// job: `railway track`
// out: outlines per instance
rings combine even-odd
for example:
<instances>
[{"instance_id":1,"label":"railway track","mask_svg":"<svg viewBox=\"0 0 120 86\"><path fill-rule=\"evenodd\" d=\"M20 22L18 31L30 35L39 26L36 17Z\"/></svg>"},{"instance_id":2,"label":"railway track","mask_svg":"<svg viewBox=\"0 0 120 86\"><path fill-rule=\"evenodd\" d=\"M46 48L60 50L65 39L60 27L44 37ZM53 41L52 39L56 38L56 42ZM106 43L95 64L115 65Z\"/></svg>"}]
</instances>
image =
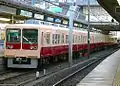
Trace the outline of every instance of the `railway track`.
<instances>
[{"instance_id":1,"label":"railway track","mask_svg":"<svg viewBox=\"0 0 120 86\"><path fill-rule=\"evenodd\" d=\"M34 72L30 72L26 73L28 72L24 73L26 72L18 74L20 73L18 72L12 72L13 75L11 76L12 75L8 73L7 75L5 73L5 76L7 76L9 77L5 77L3 76L0 78L4 77L2 78L5 78L0 80L0 86L4 86L8 85L12 86L16 85L14 86L22 86L26 83L28 83L32 81L36 80L36 78L35 74L36 70ZM62 65L65 65L67 63L63 64L62 63L61 68L57 68L61 65L57 64L57 65L53 67L53 64L52 67L49 68L51 69L47 68L50 70L52 70L48 72L44 75L43 71L40 71L40 75L42 75L38 78L42 78L41 79L52 74L57 72L63 69Z\"/></svg>"},{"instance_id":2,"label":"railway track","mask_svg":"<svg viewBox=\"0 0 120 86\"><path fill-rule=\"evenodd\" d=\"M69 68L61 69L60 70L53 71L46 74L46 75L42 75L39 77L39 80L41 80L41 81L49 77L50 77L60 72L60 71L63 71ZM30 86L30 84L29 85L27 85L29 83L37 80L36 77L31 77L31 79L29 79L29 80L22 82L21 83L17 84L17 86L24 86L25 85L25 86ZM89 63L90 61L94 59L88 60L83 62L83 63ZM32 83L31 86L32 86ZM82 63L81 63L82 64ZM33 74L32 74L33 75ZM35 75L35 74L34 75ZM30 77L29 77L30 78Z\"/></svg>"},{"instance_id":3,"label":"railway track","mask_svg":"<svg viewBox=\"0 0 120 86\"><path fill-rule=\"evenodd\" d=\"M3 70L1 71L0 72L0 76L4 74L6 74L12 72L12 70Z\"/></svg>"},{"instance_id":4,"label":"railway track","mask_svg":"<svg viewBox=\"0 0 120 86\"><path fill-rule=\"evenodd\" d=\"M22 71L18 72L20 71L15 71L13 72L12 70L12 72L0 74L0 86L7 86L5 85L9 86L13 86L16 85L19 81L23 81L25 79L23 77L28 74L32 73L34 70L32 71L26 71L20 72Z\"/></svg>"},{"instance_id":5,"label":"railway track","mask_svg":"<svg viewBox=\"0 0 120 86\"><path fill-rule=\"evenodd\" d=\"M53 86L74 86L75 85L75 83L73 83L74 78L75 79L75 76L79 76L81 79L84 78L88 74L88 72L90 72L94 67L97 66L100 62L103 61L104 58L89 63L89 64L86 65L87 65L77 70L74 72L63 78L54 84L53 84ZM80 81L80 80L77 80L77 81ZM88 69L89 71L87 71ZM85 73L87 71L87 73ZM81 78L80 76L82 76ZM92 69L89 68L92 68ZM84 73L83 73L84 72Z\"/></svg>"},{"instance_id":6,"label":"railway track","mask_svg":"<svg viewBox=\"0 0 120 86\"><path fill-rule=\"evenodd\" d=\"M61 71L63 71L69 68L63 68L65 69L62 68L58 70L54 70L45 74L45 76L43 73L39 75L41 75L39 78L39 80L42 80L40 81L44 80L44 79L56 74L60 72ZM21 86L26 85L26 84L37 80L35 76L33 77L31 77L31 79L28 80L20 83L16 85ZM88 61L84 61L80 64L87 62L85 63L89 63L90 60L86 60ZM91 58L91 60L92 60L92 59ZM32 73L32 75L33 75L33 74ZM35 74L34 73L34 75L35 75ZM29 78L30 78L30 77L29 77Z\"/></svg>"}]
</instances>

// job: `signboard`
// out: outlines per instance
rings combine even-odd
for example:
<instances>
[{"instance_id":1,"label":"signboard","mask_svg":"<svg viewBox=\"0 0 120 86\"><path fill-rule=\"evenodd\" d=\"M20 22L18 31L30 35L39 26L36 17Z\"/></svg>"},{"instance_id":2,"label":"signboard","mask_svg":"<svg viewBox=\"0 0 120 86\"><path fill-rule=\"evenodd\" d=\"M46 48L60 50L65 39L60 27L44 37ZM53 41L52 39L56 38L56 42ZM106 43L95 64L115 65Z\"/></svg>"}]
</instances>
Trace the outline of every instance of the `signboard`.
<instances>
[{"instance_id":1,"label":"signboard","mask_svg":"<svg viewBox=\"0 0 120 86\"><path fill-rule=\"evenodd\" d=\"M46 20L52 22L54 21L54 18L50 17L46 17Z\"/></svg>"},{"instance_id":2,"label":"signboard","mask_svg":"<svg viewBox=\"0 0 120 86\"><path fill-rule=\"evenodd\" d=\"M26 11L24 10L20 10L20 15L28 17L32 17L32 12Z\"/></svg>"},{"instance_id":3,"label":"signboard","mask_svg":"<svg viewBox=\"0 0 120 86\"><path fill-rule=\"evenodd\" d=\"M55 13L61 13L63 9L59 7L53 6L52 6L47 10L52 12Z\"/></svg>"},{"instance_id":4,"label":"signboard","mask_svg":"<svg viewBox=\"0 0 120 86\"><path fill-rule=\"evenodd\" d=\"M63 20L63 24L68 25L68 21L67 20Z\"/></svg>"},{"instance_id":5,"label":"signboard","mask_svg":"<svg viewBox=\"0 0 120 86\"><path fill-rule=\"evenodd\" d=\"M79 28L83 26L82 24L78 24L78 26Z\"/></svg>"},{"instance_id":6,"label":"signboard","mask_svg":"<svg viewBox=\"0 0 120 86\"><path fill-rule=\"evenodd\" d=\"M35 14L34 17L36 19L44 20L44 15L39 14Z\"/></svg>"},{"instance_id":7,"label":"signboard","mask_svg":"<svg viewBox=\"0 0 120 86\"><path fill-rule=\"evenodd\" d=\"M1 40L4 40L5 36L5 32L2 32L1 35Z\"/></svg>"},{"instance_id":8,"label":"signboard","mask_svg":"<svg viewBox=\"0 0 120 86\"><path fill-rule=\"evenodd\" d=\"M78 27L78 23L74 23L74 26L77 27Z\"/></svg>"},{"instance_id":9,"label":"signboard","mask_svg":"<svg viewBox=\"0 0 120 86\"><path fill-rule=\"evenodd\" d=\"M62 20L59 18L55 18L55 22L57 23L61 23Z\"/></svg>"}]
</instances>

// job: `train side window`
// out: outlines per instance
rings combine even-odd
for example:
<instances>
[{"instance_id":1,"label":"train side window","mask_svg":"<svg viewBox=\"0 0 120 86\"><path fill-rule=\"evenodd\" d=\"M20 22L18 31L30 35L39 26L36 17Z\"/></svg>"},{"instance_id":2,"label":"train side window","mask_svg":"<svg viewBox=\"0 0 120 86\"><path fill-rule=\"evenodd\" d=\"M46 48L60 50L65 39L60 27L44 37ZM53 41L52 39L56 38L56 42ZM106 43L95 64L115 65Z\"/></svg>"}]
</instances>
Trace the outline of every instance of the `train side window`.
<instances>
[{"instance_id":1,"label":"train side window","mask_svg":"<svg viewBox=\"0 0 120 86\"><path fill-rule=\"evenodd\" d=\"M84 35L84 41L85 43L85 38L86 38Z\"/></svg>"},{"instance_id":2,"label":"train side window","mask_svg":"<svg viewBox=\"0 0 120 86\"><path fill-rule=\"evenodd\" d=\"M54 39L55 37L54 41L54 44L57 44L57 35L56 33Z\"/></svg>"},{"instance_id":3,"label":"train side window","mask_svg":"<svg viewBox=\"0 0 120 86\"><path fill-rule=\"evenodd\" d=\"M75 41L75 35L73 35L73 44Z\"/></svg>"},{"instance_id":4,"label":"train side window","mask_svg":"<svg viewBox=\"0 0 120 86\"><path fill-rule=\"evenodd\" d=\"M85 42L87 42L87 36L85 36Z\"/></svg>"},{"instance_id":5,"label":"train side window","mask_svg":"<svg viewBox=\"0 0 120 86\"><path fill-rule=\"evenodd\" d=\"M83 42L85 42L85 36L83 36Z\"/></svg>"},{"instance_id":6,"label":"train side window","mask_svg":"<svg viewBox=\"0 0 120 86\"><path fill-rule=\"evenodd\" d=\"M57 34L57 42L59 45L60 41L60 34Z\"/></svg>"},{"instance_id":7,"label":"train side window","mask_svg":"<svg viewBox=\"0 0 120 86\"><path fill-rule=\"evenodd\" d=\"M77 43L77 34L75 37L75 43Z\"/></svg>"},{"instance_id":8,"label":"train side window","mask_svg":"<svg viewBox=\"0 0 120 86\"><path fill-rule=\"evenodd\" d=\"M74 44L74 34L73 36L73 40L72 38Z\"/></svg>"},{"instance_id":9,"label":"train side window","mask_svg":"<svg viewBox=\"0 0 120 86\"><path fill-rule=\"evenodd\" d=\"M83 36L81 34L81 42L83 42Z\"/></svg>"},{"instance_id":10,"label":"train side window","mask_svg":"<svg viewBox=\"0 0 120 86\"><path fill-rule=\"evenodd\" d=\"M68 35L66 35L66 43L68 43Z\"/></svg>"},{"instance_id":11,"label":"train side window","mask_svg":"<svg viewBox=\"0 0 120 86\"><path fill-rule=\"evenodd\" d=\"M90 37L90 42L92 43L93 42L92 37L91 35Z\"/></svg>"},{"instance_id":12,"label":"train side window","mask_svg":"<svg viewBox=\"0 0 120 86\"><path fill-rule=\"evenodd\" d=\"M64 43L64 34L62 34L61 39L61 43Z\"/></svg>"},{"instance_id":13,"label":"train side window","mask_svg":"<svg viewBox=\"0 0 120 86\"><path fill-rule=\"evenodd\" d=\"M85 36L85 43L87 39L87 36Z\"/></svg>"},{"instance_id":14,"label":"train side window","mask_svg":"<svg viewBox=\"0 0 120 86\"><path fill-rule=\"evenodd\" d=\"M86 38L84 35L84 41L85 43L85 38Z\"/></svg>"},{"instance_id":15,"label":"train side window","mask_svg":"<svg viewBox=\"0 0 120 86\"><path fill-rule=\"evenodd\" d=\"M45 40L46 38L46 43L49 44L50 44L50 33L46 33Z\"/></svg>"},{"instance_id":16,"label":"train side window","mask_svg":"<svg viewBox=\"0 0 120 86\"><path fill-rule=\"evenodd\" d=\"M78 41L80 44L80 39L81 39L79 35L79 41Z\"/></svg>"},{"instance_id":17,"label":"train side window","mask_svg":"<svg viewBox=\"0 0 120 86\"><path fill-rule=\"evenodd\" d=\"M52 37L52 44L57 44L58 42L58 34L53 34Z\"/></svg>"},{"instance_id":18,"label":"train side window","mask_svg":"<svg viewBox=\"0 0 120 86\"><path fill-rule=\"evenodd\" d=\"M44 39L43 35L44 35L42 31L41 38L41 43L43 46L44 41L43 43Z\"/></svg>"},{"instance_id":19,"label":"train side window","mask_svg":"<svg viewBox=\"0 0 120 86\"><path fill-rule=\"evenodd\" d=\"M55 36L55 34L52 34L52 44L54 44Z\"/></svg>"},{"instance_id":20,"label":"train side window","mask_svg":"<svg viewBox=\"0 0 120 86\"><path fill-rule=\"evenodd\" d=\"M79 43L79 36L77 34L77 43Z\"/></svg>"}]
</instances>

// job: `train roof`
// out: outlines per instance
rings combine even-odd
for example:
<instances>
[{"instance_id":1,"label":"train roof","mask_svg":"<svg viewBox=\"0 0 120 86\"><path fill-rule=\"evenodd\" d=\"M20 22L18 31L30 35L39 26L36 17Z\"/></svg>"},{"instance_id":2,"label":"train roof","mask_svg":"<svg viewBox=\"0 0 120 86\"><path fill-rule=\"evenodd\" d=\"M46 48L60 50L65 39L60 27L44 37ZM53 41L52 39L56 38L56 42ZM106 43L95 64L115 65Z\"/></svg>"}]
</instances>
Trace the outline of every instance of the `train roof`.
<instances>
[{"instance_id":1,"label":"train roof","mask_svg":"<svg viewBox=\"0 0 120 86\"><path fill-rule=\"evenodd\" d=\"M48 29L59 30L57 29L67 31L70 29L63 27L59 27L50 25L36 24L8 24L10 25L6 25L6 29L7 28L11 29L16 27L17 28L21 27L28 28L28 29L33 28L33 29L43 27ZM85 30L77 30L73 29L74 32L80 32L83 33L81 32L86 33L88 32ZM91 33L92 33L92 32L91 31Z\"/></svg>"}]
</instances>

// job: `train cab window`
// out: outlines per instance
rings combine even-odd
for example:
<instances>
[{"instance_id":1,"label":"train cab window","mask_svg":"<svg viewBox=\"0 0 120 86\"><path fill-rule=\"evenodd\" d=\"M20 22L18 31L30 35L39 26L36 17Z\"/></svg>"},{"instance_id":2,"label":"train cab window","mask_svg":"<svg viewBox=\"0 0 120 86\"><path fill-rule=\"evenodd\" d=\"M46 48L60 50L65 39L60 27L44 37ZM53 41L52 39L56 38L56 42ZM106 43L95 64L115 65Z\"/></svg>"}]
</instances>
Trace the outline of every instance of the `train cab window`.
<instances>
[{"instance_id":1,"label":"train cab window","mask_svg":"<svg viewBox=\"0 0 120 86\"><path fill-rule=\"evenodd\" d=\"M46 38L46 43L49 44L50 44L50 33L46 33L45 40Z\"/></svg>"},{"instance_id":2,"label":"train cab window","mask_svg":"<svg viewBox=\"0 0 120 86\"><path fill-rule=\"evenodd\" d=\"M22 34L23 32L23 43L28 44L37 44L38 42L38 30L36 29L23 29Z\"/></svg>"},{"instance_id":3,"label":"train cab window","mask_svg":"<svg viewBox=\"0 0 120 86\"><path fill-rule=\"evenodd\" d=\"M6 36L7 42L20 42L21 36L21 30L19 29L7 29L6 32L7 33Z\"/></svg>"}]
</instances>

